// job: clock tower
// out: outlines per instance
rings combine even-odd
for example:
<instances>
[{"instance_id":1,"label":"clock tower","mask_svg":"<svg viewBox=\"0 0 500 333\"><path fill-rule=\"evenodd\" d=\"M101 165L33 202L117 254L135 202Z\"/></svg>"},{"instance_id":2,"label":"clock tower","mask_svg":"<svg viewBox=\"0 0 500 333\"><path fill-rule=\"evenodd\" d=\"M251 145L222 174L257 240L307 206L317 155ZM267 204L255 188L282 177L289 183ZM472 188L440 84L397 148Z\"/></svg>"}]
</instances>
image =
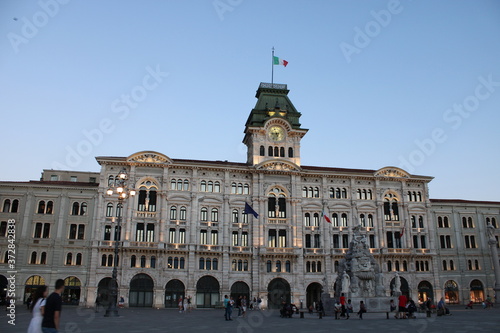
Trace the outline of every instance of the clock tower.
<instances>
[{"instance_id":1,"label":"clock tower","mask_svg":"<svg viewBox=\"0 0 500 333\"><path fill-rule=\"evenodd\" d=\"M250 114L245 125L245 135L243 142L248 148L247 164L258 167L266 166L266 168L283 169L296 169L300 168L300 141L307 132L307 129L302 129L299 120L301 113L297 111L287 96L289 91L286 84L282 84L260 83L259 87L256 94L257 102Z\"/></svg>"}]
</instances>

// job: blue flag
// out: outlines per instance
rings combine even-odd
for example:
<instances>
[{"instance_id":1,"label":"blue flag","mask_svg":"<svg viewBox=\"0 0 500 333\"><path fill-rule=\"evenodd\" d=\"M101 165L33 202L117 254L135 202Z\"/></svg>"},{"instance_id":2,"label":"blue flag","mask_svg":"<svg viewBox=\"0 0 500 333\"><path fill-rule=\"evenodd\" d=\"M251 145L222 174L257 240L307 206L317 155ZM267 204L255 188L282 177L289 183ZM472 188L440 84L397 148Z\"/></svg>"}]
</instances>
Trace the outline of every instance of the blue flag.
<instances>
[{"instance_id":1,"label":"blue flag","mask_svg":"<svg viewBox=\"0 0 500 333\"><path fill-rule=\"evenodd\" d=\"M255 218L258 218L259 214L247 203L245 203L244 213L248 214L252 214Z\"/></svg>"}]
</instances>

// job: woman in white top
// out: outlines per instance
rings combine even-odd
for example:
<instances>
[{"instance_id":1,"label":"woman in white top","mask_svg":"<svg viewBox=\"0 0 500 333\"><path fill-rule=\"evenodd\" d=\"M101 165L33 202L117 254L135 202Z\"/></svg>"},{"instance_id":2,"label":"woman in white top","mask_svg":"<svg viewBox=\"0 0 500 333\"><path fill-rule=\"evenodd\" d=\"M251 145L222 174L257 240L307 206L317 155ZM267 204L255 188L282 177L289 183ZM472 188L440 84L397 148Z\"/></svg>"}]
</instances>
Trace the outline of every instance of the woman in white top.
<instances>
[{"instance_id":1,"label":"woman in white top","mask_svg":"<svg viewBox=\"0 0 500 333\"><path fill-rule=\"evenodd\" d=\"M45 300L48 295L48 290L47 286L40 286L37 290L33 299L30 305L30 308L32 312L32 319L28 328L28 333L42 333L42 325L43 315L45 304Z\"/></svg>"}]
</instances>

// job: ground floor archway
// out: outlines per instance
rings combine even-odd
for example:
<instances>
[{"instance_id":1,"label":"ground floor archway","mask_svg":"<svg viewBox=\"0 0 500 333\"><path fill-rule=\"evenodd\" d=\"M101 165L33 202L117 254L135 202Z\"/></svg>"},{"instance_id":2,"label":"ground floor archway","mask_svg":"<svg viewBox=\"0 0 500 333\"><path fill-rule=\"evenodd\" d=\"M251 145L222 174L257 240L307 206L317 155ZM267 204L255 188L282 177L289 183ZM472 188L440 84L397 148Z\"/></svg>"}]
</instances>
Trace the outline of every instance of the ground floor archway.
<instances>
[{"instance_id":1,"label":"ground floor archway","mask_svg":"<svg viewBox=\"0 0 500 333\"><path fill-rule=\"evenodd\" d=\"M419 302L425 302L430 298L434 300L433 288L430 282L424 280L419 283L418 288L418 298Z\"/></svg>"},{"instance_id":2,"label":"ground floor archway","mask_svg":"<svg viewBox=\"0 0 500 333\"><path fill-rule=\"evenodd\" d=\"M455 281L451 280L449 280L445 283L444 287L445 295L445 300L447 303L454 304L458 304L459 302L459 294L458 285Z\"/></svg>"},{"instance_id":3,"label":"ground floor archway","mask_svg":"<svg viewBox=\"0 0 500 333\"><path fill-rule=\"evenodd\" d=\"M37 275L33 275L26 280L25 287L25 291L23 301L23 303L26 303L27 299L32 295L34 296L36 289L41 286L45 286L46 284L45 279L41 276Z\"/></svg>"},{"instance_id":4,"label":"ground floor archway","mask_svg":"<svg viewBox=\"0 0 500 333\"><path fill-rule=\"evenodd\" d=\"M81 282L78 278L74 276L70 276L65 279L64 282L65 287L62 295L63 303L66 305L78 305L80 300L81 290Z\"/></svg>"},{"instance_id":5,"label":"ground floor archway","mask_svg":"<svg viewBox=\"0 0 500 333\"><path fill-rule=\"evenodd\" d=\"M247 300L247 305L249 305L250 295L250 289L246 282L239 281L234 283L231 287L231 292L230 296L235 300L241 296L246 296Z\"/></svg>"},{"instance_id":6,"label":"ground floor archway","mask_svg":"<svg viewBox=\"0 0 500 333\"><path fill-rule=\"evenodd\" d=\"M290 284L285 280L281 278L275 278L269 283L268 288L268 308L272 309L276 309L280 308L283 301L287 303L291 303L291 291Z\"/></svg>"},{"instance_id":7,"label":"ground floor archway","mask_svg":"<svg viewBox=\"0 0 500 333\"><path fill-rule=\"evenodd\" d=\"M130 282L129 301L129 307L152 307L153 303L153 294L154 284L153 280L149 275L141 273L134 276ZM120 297L120 295L117 296Z\"/></svg>"},{"instance_id":8,"label":"ground floor archway","mask_svg":"<svg viewBox=\"0 0 500 333\"><path fill-rule=\"evenodd\" d=\"M404 277L400 276L401 287L400 288L401 294L405 295L408 298L410 298L410 290L408 282ZM394 294L395 284L395 279L397 278L393 278L390 283L391 296L395 295Z\"/></svg>"},{"instance_id":9,"label":"ground floor archway","mask_svg":"<svg viewBox=\"0 0 500 333\"><path fill-rule=\"evenodd\" d=\"M307 308L308 308L312 305L318 304L321 299L321 295L323 288L321 284L317 283L310 283L306 289L306 304Z\"/></svg>"},{"instance_id":10,"label":"ground floor archway","mask_svg":"<svg viewBox=\"0 0 500 333\"><path fill-rule=\"evenodd\" d=\"M470 300L475 303L480 303L484 301L484 288L482 282L476 279L471 281L470 286Z\"/></svg>"},{"instance_id":11,"label":"ground floor archway","mask_svg":"<svg viewBox=\"0 0 500 333\"><path fill-rule=\"evenodd\" d=\"M196 306L200 308L208 308L216 306L216 302L220 301L220 286L218 280L211 276L204 276L198 280L196 287Z\"/></svg>"},{"instance_id":12,"label":"ground floor archway","mask_svg":"<svg viewBox=\"0 0 500 333\"><path fill-rule=\"evenodd\" d=\"M110 277L106 277L106 278L101 279L99 283L98 282L97 295L96 297L99 297L100 303L101 305L106 307L108 306L110 301L110 297L109 286L112 279Z\"/></svg>"},{"instance_id":13,"label":"ground floor archway","mask_svg":"<svg viewBox=\"0 0 500 333\"><path fill-rule=\"evenodd\" d=\"M165 307L168 308L176 308L178 307L179 299L185 297L185 285L181 281L177 279L173 279L168 282L165 287Z\"/></svg>"}]
</instances>

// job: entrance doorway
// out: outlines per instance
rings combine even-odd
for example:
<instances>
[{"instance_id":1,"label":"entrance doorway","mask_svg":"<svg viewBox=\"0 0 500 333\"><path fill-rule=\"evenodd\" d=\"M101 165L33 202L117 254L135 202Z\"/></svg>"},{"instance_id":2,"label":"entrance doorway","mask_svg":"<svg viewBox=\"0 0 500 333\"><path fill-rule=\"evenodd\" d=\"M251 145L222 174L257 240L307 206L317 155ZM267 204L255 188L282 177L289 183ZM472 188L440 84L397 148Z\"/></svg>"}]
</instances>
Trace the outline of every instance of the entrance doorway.
<instances>
[{"instance_id":1,"label":"entrance doorway","mask_svg":"<svg viewBox=\"0 0 500 333\"><path fill-rule=\"evenodd\" d=\"M484 298L484 290L482 282L476 279L471 281L470 286L470 300L474 302L475 303L479 303L483 302Z\"/></svg>"},{"instance_id":2,"label":"entrance doorway","mask_svg":"<svg viewBox=\"0 0 500 333\"><path fill-rule=\"evenodd\" d=\"M153 303L153 293L154 283L152 279L149 275L140 273L133 277L130 283L129 302L129 307L152 307Z\"/></svg>"},{"instance_id":3,"label":"entrance doorway","mask_svg":"<svg viewBox=\"0 0 500 333\"><path fill-rule=\"evenodd\" d=\"M168 282L165 287L165 307L168 308L178 308L179 298L184 298L185 296L185 287L183 283L179 280L177 279L173 279Z\"/></svg>"},{"instance_id":4,"label":"entrance doorway","mask_svg":"<svg viewBox=\"0 0 500 333\"><path fill-rule=\"evenodd\" d=\"M306 305L308 309L312 304L314 306L320 302L322 290L323 289L322 285L318 283L311 283L306 289Z\"/></svg>"},{"instance_id":5,"label":"entrance doorway","mask_svg":"<svg viewBox=\"0 0 500 333\"><path fill-rule=\"evenodd\" d=\"M214 277L210 276L204 276L198 280L197 284L196 297L196 303L197 307L202 308L208 308L215 307L217 302L219 301L220 296L219 287L220 289L219 282Z\"/></svg>"},{"instance_id":6,"label":"entrance doorway","mask_svg":"<svg viewBox=\"0 0 500 333\"><path fill-rule=\"evenodd\" d=\"M424 280L419 283L418 288L418 298L419 302L426 302L429 297L433 300L434 300L433 290L432 286L429 282Z\"/></svg>"},{"instance_id":7,"label":"entrance doorway","mask_svg":"<svg viewBox=\"0 0 500 333\"><path fill-rule=\"evenodd\" d=\"M276 309L280 308L283 301L287 303L291 303L291 289L289 283L285 280L281 278L276 278L271 281L268 286L268 309Z\"/></svg>"}]
</instances>

